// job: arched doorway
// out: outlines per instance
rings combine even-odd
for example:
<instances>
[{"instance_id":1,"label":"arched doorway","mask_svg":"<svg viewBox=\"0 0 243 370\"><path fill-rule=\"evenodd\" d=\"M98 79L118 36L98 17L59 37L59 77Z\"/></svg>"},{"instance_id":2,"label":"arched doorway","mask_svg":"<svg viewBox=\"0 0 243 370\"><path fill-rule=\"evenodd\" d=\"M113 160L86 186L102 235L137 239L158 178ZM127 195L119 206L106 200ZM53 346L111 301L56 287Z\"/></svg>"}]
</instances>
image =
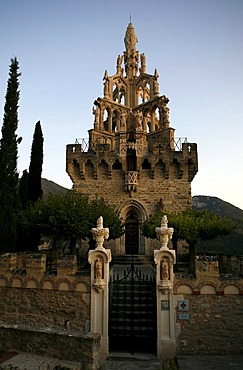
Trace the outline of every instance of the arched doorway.
<instances>
[{"instance_id":1,"label":"arched doorway","mask_svg":"<svg viewBox=\"0 0 243 370\"><path fill-rule=\"evenodd\" d=\"M137 254L141 255L145 254L145 238L141 232L141 226L147 217L147 213L145 207L141 203L134 199L130 199L130 200L124 203L120 208L120 215L125 225L125 232L121 238L117 239L116 246L116 251L117 255L131 254L133 251L133 254ZM131 247L135 247L136 245L136 250L131 251Z\"/></svg>"},{"instance_id":2,"label":"arched doorway","mask_svg":"<svg viewBox=\"0 0 243 370\"><path fill-rule=\"evenodd\" d=\"M132 210L128 212L126 220L125 233L125 250L126 254L138 254L139 248L139 224L137 215L135 211L133 210Z\"/></svg>"}]
</instances>

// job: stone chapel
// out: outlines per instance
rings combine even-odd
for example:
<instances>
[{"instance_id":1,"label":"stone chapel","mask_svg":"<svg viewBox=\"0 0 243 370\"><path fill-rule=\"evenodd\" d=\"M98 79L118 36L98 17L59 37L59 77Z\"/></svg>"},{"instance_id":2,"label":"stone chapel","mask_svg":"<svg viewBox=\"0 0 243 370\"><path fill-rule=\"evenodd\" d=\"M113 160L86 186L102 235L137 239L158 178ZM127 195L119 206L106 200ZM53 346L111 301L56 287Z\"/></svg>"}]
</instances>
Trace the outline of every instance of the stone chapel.
<instances>
[{"instance_id":1,"label":"stone chapel","mask_svg":"<svg viewBox=\"0 0 243 370\"><path fill-rule=\"evenodd\" d=\"M99 97L95 100L93 109L94 117L93 127L89 131L89 139L76 140L75 144L68 144L66 152L66 170L72 181L74 190L92 197L96 195L105 199L107 203L116 205L124 222L126 222L125 233L121 238L109 244L113 255L138 254L153 255L154 242L145 238L141 233L141 225L151 213L158 209L170 211L183 210L191 206L191 183L198 169L197 144L187 142L186 138L175 138L175 128L170 127L169 100L165 95L160 95L157 68L152 75L146 72L146 55L136 50L137 38L133 24L129 23L124 37L125 49L122 55L118 55L116 65L116 73L110 76L106 70L104 74L104 86L103 97Z\"/></svg>"}]
</instances>

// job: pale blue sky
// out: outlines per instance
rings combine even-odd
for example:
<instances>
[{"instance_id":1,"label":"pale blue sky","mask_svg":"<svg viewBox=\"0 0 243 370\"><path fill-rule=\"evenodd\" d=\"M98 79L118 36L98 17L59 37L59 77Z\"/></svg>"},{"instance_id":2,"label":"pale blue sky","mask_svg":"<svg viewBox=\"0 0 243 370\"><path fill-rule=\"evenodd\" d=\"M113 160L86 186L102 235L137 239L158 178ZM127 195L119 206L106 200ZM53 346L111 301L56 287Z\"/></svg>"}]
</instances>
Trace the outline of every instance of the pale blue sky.
<instances>
[{"instance_id":1,"label":"pale blue sky","mask_svg":"<svg viewBox=\"0 0 243 370\"><path fill-rule=\"evenodd\" d=\"M18 134L24 138L19 148L19 161L18 168L21 176L23 170L29 167L30 153L35 123L40 119L44 136L44 154L43 177L69 188L73 185L65 171L65 152L66 144L74 142L76 138L87 137L87 132L93 125L92 105L95 99L103 94L103 76L106 68L110 75L115 74L117 54L122 54L125 48L123 42L125 31L131 16L138 38L137 49L147 55L147 72L153 75L155 67L159 70L160 94L170 98L171 126L175 128L175 137L187 137L188 141L198 143L199 171L192 183L192 194L216 196L243 209L243 167L242 163L243 117L243 0L156 0L145 1L130 0L120 1L112 0L0 0L0 110L2 122L10 58L14 56L18 58L22 75L20 79L19 125Z\"/></svg>"}]
</instances>

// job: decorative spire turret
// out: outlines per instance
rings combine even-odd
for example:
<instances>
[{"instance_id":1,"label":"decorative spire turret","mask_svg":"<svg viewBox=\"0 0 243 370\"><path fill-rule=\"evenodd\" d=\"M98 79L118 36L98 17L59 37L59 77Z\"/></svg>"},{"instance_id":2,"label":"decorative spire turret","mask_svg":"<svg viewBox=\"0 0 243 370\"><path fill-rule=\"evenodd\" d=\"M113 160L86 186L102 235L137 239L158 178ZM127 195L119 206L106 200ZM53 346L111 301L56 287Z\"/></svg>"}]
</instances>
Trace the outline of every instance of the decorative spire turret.
<instances>
[{"instance_id":1,"label":"decorative spire turret","mask_svg":"<svg viewBox=\"0 0 243 370\"><path fill-rule=\"evenodd\" d=\"M133 49L135 52L136 48L136 43L138 42L135 30L133 24L130 22L128 25L125 35L124 40L125 46L128 53L132 51Z\"/></svg>"}]
</instances>

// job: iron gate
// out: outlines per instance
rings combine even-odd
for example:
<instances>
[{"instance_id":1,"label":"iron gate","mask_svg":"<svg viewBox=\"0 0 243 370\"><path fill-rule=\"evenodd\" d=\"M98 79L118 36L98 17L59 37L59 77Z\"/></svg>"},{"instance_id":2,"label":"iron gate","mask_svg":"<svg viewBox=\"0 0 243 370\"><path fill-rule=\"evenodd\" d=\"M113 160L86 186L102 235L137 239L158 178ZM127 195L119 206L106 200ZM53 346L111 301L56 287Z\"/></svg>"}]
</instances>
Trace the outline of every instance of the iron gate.
<instances>
[{"instance_id":1,"label":"iron gate","mask_svg":"<svg viewBox=\"0 0 243 370\"><path fill-rule=\"evenodd\" d=\"M155 273L150 265L135 265L132 256L132 262L125 270L123 266L116 265L110 278L109 289L109 341L110 351L126 351L131 353L138 352L149 352L156 353L157 334L156 305Z\"/></svg>"}]
</instances>

